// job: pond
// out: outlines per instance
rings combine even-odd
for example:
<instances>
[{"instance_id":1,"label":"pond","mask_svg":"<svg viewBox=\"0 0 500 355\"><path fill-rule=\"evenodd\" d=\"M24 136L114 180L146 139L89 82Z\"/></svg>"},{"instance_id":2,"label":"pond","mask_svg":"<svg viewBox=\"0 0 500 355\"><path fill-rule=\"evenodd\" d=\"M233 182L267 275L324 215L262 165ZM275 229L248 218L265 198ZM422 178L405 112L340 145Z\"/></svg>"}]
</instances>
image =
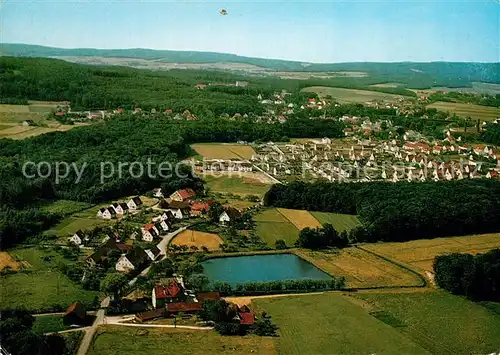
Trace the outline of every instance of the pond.
<instances>
[{"instance_id":1,"label":"pond","mask_svg":"<svg viewBox=\"0 0 500 355\"><path fill-rule=\"evenodd\" d=\"M227 282L233 285L237 283L288 280L302 280L306 279L319 280L327 280L331 279L330 275L320 270L310 263L293 254L266 254L264 255L241 256L210 259L203 262L204 272L212 282Z\"/></svg>"}]
</instances>

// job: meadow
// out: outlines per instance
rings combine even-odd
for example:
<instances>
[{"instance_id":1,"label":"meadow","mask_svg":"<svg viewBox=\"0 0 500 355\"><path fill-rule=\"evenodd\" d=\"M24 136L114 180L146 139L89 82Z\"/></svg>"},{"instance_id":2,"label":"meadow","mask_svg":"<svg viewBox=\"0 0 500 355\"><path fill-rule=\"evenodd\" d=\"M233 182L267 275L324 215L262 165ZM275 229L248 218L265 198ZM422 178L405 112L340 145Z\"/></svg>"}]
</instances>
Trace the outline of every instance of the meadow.
<instances>
[{"instance_id":1,"label":"meadow","mask_svg":"<svg viewBox=\"0 0 500 355\"><path fill-rule=\"evenodd\" d=\"M329 87L318 86L314 86L303 89L302 91L307 92L312 92L316 93L320 96L330 95L336 100L341 103L363 103L375 100L389 102L395 102L403 96L373 91L364 90L348 89Z\"/></svg>"},{"instance_id":2,"label":"meadow","mask_svg":"<svg viewBox=\"0 0 500 355\"><path fill-rule=\"evenodd\" d=\"M482 235L477 235L430 239L425 239L410 241L402 243L388 243L366 244L361 247L375 253L403 263L421 272L433 272L433 261L436 256L447 253L473 253L471 254L483 253L496 248L500 248L500 234L486 234Z\"/></svg>"},{"instance_id":3,"label":"meadow","mask_svg":"<svg viewBox=\"0 0 500 355\"><path fill-rule=\"evenodd\" d=\"M471 104L458 103L444 102L437 102L427 106L427 108L434 108L441 111L448 111L462 117L469 117L469 116L473 119L479 119L486 122L495 120L496 118L500 117L500 108L491 107Z\"/></svg>"},{"instance_id":4,"label":"meadow","mask_svg":"<svg viewBox=\"0 0 500 355\"><path fill-rule=\"evenodd\" d=\"M3 276L0 279L0 308L11 307L23 307L35 311L42 310L52 307L56 305L65 308L73 302L77 300L88 303L92 302L95 296L100 296L100 292L84 290L76 284L71 281L57 269L59 263L71 264L58 253L52 250L35 248L14 249L8 252L16 261L23 263L24 270L16 273Z\"/></svg>"},{"instance_id":5,"label":"meadow","mask_svg":"<svg viewBox=\"0 0 500 355\"><path fill-rule=\"evenodd\" d=\"M322 212L310 212L321 224L331 224L337 232L347 231L348 233L352 229L362 224L361 223L357 216L353 215Z\"/></svg>"},{"instance_id":6,"label":"meadow","mask_svg":"<svg viewBox=\"0 0 500 355\"><path fill-rule=\"evenodd\" d=\"M348 288L396 287L400 287L421 286L423 282L418 276L392 263L358 248L350 247L335 251L313 251L302 249L294 251L295 253L324 271L335 276L345 276Z\"/></svg>"},{"instance_id":7,"label":"meadow","mask_svg":"<svg viewBox=\"0 0 500 355\"><path fill-rule=\"evenodd\" d=\"M353 296L368 302L370 311L387 313L404 324L396 328L400 332L432 353L437 354L488 354L498 352L500 348L500 315L496 315L485 308L462 297L454 296L445 292L438 291L434 292L406 293L372 293L358 294Z\"/></svg>"},{"instance_id":8,"label":"meadow","mask_svg":"<svg viewBox=\"0 0 500 355\"><path fill-rule=\"evenodd\" d=\"M138 328L114 326L100 326L87 355L140 355L144 354L153 355L162 355L169 353L180 355L232 354L245 354L254 353L264 355L276 355L275 338L248 335L243 337L239 336L220 336L214 330L196 331L168 328Z\"/></svg>"},{"instance_id":9,"label":"meadow","mask_svg":"<svg viewBox=\"0 0 500 355\"><path fill-rule=\"evenodd\" d=\"M293 224L274 208L264 210L255 216L254 215L254 220L256 223L256 231L258 236L271 247L274 247L276 240L280 239L284 240L287 246L293 246L299 235L299 231L295 225Z\"/></svg>"},{"instance_id":10,"label":"meadow","mask_svg":"<svg viewBox=\"0 0 500 355\"><path fill-rule=\"evenodd\" d=\"M265 310L280 327L277 342L278 354L296 355L313 354L429 354L425 349L390 326L379 321L362 308L339 295L329 294L311 295L304 296L254 299L252 303L259 309Z\"/></svg>"},{"instance_id":11,"label":"meadow","mask_svg":"<svg viewBox=\"0 0 500 355\"><path fill-rule=\"evenodd\" d=\"M261 180L248 177L239 177L217 176L208 175L203 177L206 183L206 185L212 192L225 194L229 193L242 196L249 195L254 195L262 197L268 190L270 186L270 184L262 182Z\"/></svg>"},{"instance_id":12,"label":"meadow","mask_svg":"<svg viewBox=\"0 0 500 355\"><path fill-rule=\"evenodd\" d=\"M281 214L293 224L294 224L297 229L301 230L305 228L320 228L322 225L316 219L313 215L307 211L303 210L297 210L281 208L277 208L277 211Z\"/></svg>"},{"instance_id":13,"label":"meadow","mask_svg":"<svg viewBox=\"0 0 500 355\"><path fill-rule=\"evenodd\" d=\"M64 330L70 328L63 324L63 319L62 315L46 315L44 316L37 316L35 319L32 330L37 333L42 334L51 332L55 332Z\"/></svg>"},{"instance_id":14,"label":"meadow","mask_svg":"<svg viewBox=\"0 0 500 355\"><path fill-rule=\"evenodd\" d=\"M256 153L252 147L248 145L233 144L219 143L200 143L198 144L193 144L191 147L200 155L204 158L209 159L250 159L252 155Z\"/></svg>"},{"instance_id":15,"label":"meadow","mask_svg":"<svg viewBox=\"0 0 500 355\"><path fill-rule=\"evenodd\" d=\"M209 233L198 231L189 230L185 230L174 237L170 244L181 246L179 245L185 245L189 247L194 246L199 248L206 247L209 251L219 250L220 246L223 242L222 238L218 235L213 233Z\"/></svg>"}]
</instances>

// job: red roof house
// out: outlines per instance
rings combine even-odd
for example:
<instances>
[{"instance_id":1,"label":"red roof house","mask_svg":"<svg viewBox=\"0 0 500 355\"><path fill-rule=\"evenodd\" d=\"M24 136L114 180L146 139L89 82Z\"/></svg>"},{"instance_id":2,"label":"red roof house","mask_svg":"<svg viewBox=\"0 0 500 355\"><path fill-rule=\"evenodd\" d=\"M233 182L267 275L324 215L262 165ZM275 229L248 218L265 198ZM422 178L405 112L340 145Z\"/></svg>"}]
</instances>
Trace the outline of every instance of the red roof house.
<instances>
[{"instance_id":1,"label":"red roof house","mask_svg":"<svg viewBox=\"0 0 500 355\"><path fill-rule=\"evenodd\" d=\"M246 313L241 312L239 313L240 323L242 325L253 325L255 320L254 315L252 312L244 312Z\"/></svg>"},{"instance_id":2,"label":"red roof house","mask_svg":"<svg viewBox=\"0 0 500 355\"><path fill-rule=\"evenodd\" d=\"M178 190L171 194L170 197L171 200L183 202L189 199L190 199L196 195L195 191L189 188L186 189Z\"/></svg>"},{"instance_id":3,"label":"red roof house","mask_svg":"<svg viewBox=\"0 0 500 355\"><path fill-rule=\"evenodd\" d=\"M168 313L172 313L185 312L183 313L192 312L197 312L202 310L202 308L201 303L197 302L177 302L173 303L170 303L166 305L167 314Z\"/></svg>"},{"instance_id":4,"label":"red roof house","mask_svg":"<svg viewBox=\"0 0 500 355\"><path fill-rule=\"evenodd\" d=\"M185 297L182 286L178 284L175 280L170 280L169 284L168 286L160 285L155 285L152 294L152 303L154 308L159 308L168 303L178 302L184 299Z\"/></svg>"}]
</instances>

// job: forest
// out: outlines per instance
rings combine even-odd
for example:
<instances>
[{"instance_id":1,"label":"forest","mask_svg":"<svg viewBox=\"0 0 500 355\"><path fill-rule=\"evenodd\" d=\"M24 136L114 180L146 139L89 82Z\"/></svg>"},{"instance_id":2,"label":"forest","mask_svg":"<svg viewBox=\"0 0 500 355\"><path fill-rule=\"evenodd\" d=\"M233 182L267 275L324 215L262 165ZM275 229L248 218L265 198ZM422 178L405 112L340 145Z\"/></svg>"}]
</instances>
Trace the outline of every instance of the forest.
<instances>
[{"instance_id":1,"label":"forest","mask_svg":"<svg viewBox=\"0 0 500 355\"><path fill-rule=\"evenodd\" d=\"M362 242L391 241L405 241L409 240L496 232L500 232L500 182L489 180L458 180L441 182L397 182L377 182L358 184L315 182L316 183L294 182L284 185L273 185L264 198L265 205L285 208L351 214L357 214L364 225L351 231L350 240Z\"/></svg>"},{"instance_id":2,"label":"forest","mask_svg":"<svg viewBox=\"0 0 500 355\"><path fill-rule=\"evenodd\" d=\"M484 142L500 146L500 124L489 124L486 128L482 133L481 136L481 140Z\"/></svg>"},{"instance_id":3,"label":"forest","mask_svg":"<svg viewBox=\"0 0 500 355\"><path fill-rule=\"evenodd\" d=\"M496 249L483 254L476 255L455 253L447 255L442 255L435 257L434 264L435 279L438 286L456 295L464 295L472 299L477 300L500 301L500 249Z\"/></svg>"}]
</instances>

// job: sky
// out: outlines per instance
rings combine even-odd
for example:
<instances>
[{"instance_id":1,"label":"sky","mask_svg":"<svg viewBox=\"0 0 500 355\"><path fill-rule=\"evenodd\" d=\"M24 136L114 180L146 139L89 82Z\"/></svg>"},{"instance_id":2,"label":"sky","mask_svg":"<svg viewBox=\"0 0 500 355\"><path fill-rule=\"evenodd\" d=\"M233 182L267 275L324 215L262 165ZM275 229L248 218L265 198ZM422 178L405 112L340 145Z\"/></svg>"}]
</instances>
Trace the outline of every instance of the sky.
<instances>
[{"instance_id":1,"label":"sky","mask_svg":"<svg viewBox=\"0 0 500 355\"><path fill-rule=\"evenodd\" d=\"M279 1L249 0L242 1L228 0L223 2L179 0L175 1L109 0L0 0L0 42L33 44L67 48L141 48L224 52L247 56L323 63L367 61L393 62L398 61L459 61L500 62L500 0L468 0L464 1L438 0L401 1L397 0L337 0L312 1L298 0ZM221 9L227 9L228 16L219 15Z\"/></svg>"}]
</instances>

